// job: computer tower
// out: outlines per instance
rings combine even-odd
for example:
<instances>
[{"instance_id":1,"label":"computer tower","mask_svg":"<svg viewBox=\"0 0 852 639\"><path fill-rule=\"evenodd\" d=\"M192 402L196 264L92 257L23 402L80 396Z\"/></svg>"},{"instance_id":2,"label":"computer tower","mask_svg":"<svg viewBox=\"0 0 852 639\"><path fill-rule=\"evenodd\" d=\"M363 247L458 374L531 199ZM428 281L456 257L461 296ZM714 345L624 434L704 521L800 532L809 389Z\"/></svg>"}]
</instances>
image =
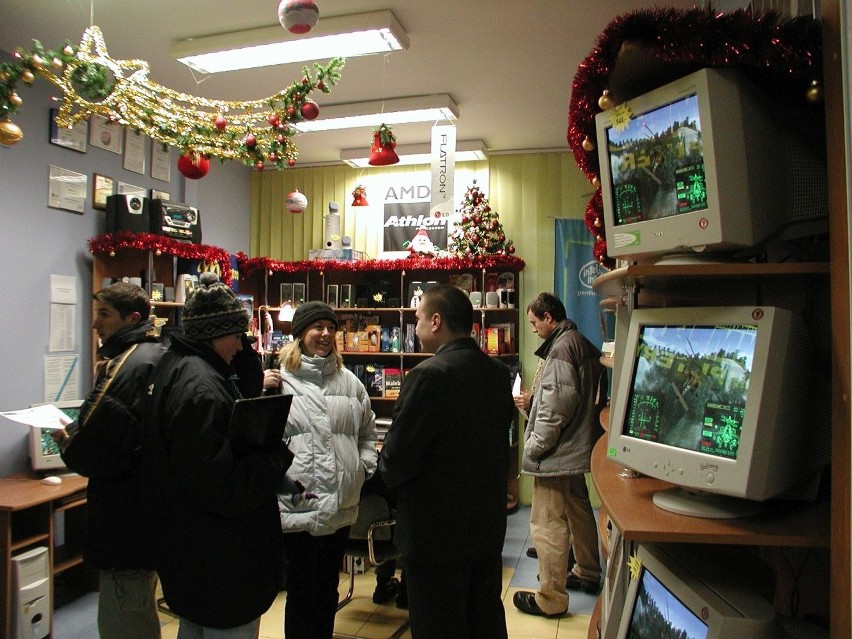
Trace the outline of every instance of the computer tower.
<instances>
[{"instance_id":1,"label":"computer tower","mask_svg":"<svg viewBox=\"0 0 852 639\"><path fill-rule=\"evenodd\" d=\"M105 233L112 233L123 231L138 233L147 233L151 232L150 201L145 197L134 194L115 194L107 197L105 213Z\"/></svg>"},{"instance_id":2,"label":"computer tower","mask_svg":"<svg viewBox=\"0 0 852 639\"><path fill-rule=\"evenodd\" d=\"M50 574L49 553L47 547L38 547L11 558L12 582L12 639L42 639L49 634L51 625Z\"/></svg>"}]
</instances>

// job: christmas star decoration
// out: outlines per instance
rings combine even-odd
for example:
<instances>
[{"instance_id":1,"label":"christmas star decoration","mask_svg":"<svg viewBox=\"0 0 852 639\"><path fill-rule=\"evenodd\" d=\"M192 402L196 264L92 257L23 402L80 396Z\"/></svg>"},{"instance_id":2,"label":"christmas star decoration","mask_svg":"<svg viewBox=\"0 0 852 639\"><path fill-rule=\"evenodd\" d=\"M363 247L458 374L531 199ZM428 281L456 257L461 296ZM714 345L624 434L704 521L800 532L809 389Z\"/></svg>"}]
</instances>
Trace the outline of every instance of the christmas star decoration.
<instances>
[{"instance_id":1,"label":"christmas star decoration","mask_svg":"<svg viewBox=\"0 0 852 639\"><path fill-rule=\"evenodd\" d=\"M628 566L631 578L634 581L638 579L641 572L642 566L642 562L640 558L634 554L629 557L628 562Z\"/></svg>"},{"instance_id":2,"label":"christmas star decoration","mask_svg":"<svg viewBox=\"0 0 852 639\"><path fill-rule=\"evenodd\" d=\"M304 66L302 79L268 97L247 101L222 101L178 92L150 80L148 62L139 59L119 60L110 56L100 28L93 25L85 30L78 49L67 43L60 51L48 51L36 40L31 51L16 50L17 63L0 63L0 121L4 121L19 108L23 101L15 90L19 80L29 85L37 74L62 90L63 98L56 120L57 126L71 128L75 123L96 115L150 137L167 148L174 145L184 154L241 161L260 170L269 165L279 168L294 166L298 152L292 138L296 135L295 122L316 117L319 107L308 98L314 90L326 93L339 81L344 62L343 58L332 58L326 66L315 64L312 72Z\"/></svg>"}]
</instances>

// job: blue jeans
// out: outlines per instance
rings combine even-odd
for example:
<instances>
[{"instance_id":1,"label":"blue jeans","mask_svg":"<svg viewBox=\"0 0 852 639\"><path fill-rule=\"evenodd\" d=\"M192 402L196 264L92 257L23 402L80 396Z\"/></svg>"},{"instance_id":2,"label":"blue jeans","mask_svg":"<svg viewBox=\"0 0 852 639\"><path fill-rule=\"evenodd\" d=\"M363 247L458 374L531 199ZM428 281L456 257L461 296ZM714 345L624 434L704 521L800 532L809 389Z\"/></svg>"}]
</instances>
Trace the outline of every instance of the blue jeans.
<instances>
[{"instance_id":1,"label":"blue jeans","mask_svg":"<svg viewBox=\"0 0 852 639\"><path fill-rule=\"evenodd\" d=\"M259 635L260 622L260 618L241 626L224 629L205 627L189 621L184 618L180 618L178 635L176 639L257 639Z\"/></svg>"}]
</instances>

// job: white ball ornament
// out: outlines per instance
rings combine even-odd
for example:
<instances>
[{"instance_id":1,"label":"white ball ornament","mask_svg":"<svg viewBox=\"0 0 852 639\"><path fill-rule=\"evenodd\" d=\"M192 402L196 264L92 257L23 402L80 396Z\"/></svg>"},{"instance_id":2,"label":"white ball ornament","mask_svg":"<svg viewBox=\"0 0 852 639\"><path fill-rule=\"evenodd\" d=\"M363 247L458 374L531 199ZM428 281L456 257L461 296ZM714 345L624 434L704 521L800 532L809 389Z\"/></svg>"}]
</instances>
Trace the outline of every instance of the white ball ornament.
<instances>
[{"instance_id":1,"label":"white ball ornament","mask_svg":"<svg viewBox=\"0 0 852 639\"><path fill-rule=\"evenodd\" d=\"M295 214L304 212L308 203L306 196L297 190L296 190L288 195L284 205L290 212Z\"/></svg>"},{"instance_id":2,"label":"white ball ornament","mask_svg":"<svg viewBox=\"0 0 852 639\"><path fill-rule=\"evenodd\" d=\"M296 34L303 34L309 32L317 23L319 16L319 10L314 0L281 0L278 9L278 15L281 25L290 32Z\"/></svg>"}]
</instances>

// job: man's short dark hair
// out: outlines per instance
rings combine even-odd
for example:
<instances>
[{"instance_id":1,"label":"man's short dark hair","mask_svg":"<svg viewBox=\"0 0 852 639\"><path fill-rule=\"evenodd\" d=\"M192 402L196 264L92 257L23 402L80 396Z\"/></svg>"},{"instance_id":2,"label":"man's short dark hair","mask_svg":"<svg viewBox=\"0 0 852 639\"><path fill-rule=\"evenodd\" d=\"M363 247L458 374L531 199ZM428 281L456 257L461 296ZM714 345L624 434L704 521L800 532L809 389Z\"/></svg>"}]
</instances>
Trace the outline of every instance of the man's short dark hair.
<instances>
[{"instance_id":1,"label":"man's short dark hair","mask_svg":"<svg viewBox=\"0 0 852 639\"><path fill-rule=\"evenodd\" d=\"M421 298L420 304L426 307L429 314L439 314L451 333L460 334L471 334L473 322L473 307L467 295L458 287L446 284L442 284L427 290Z\"/></svg>"},{"instance_id":2,"label":"man's short dark hair","mask_svg":"<svg viewBox=\"0 0 852 639\"><path fill-rule=\"evenodd\" d=\"M549 313L555 322L560 322L567 318L565 307L559 298L552 294L546 293L541 293L532 300L527 307L527 311L533 313L538 319L544 319L544 314Z\"/></svg>"},{"instance_id":3,"label":"man's short dark hair","mask_svg":"<svg viewBox=\"0 0 852 639\"><path fill-rule=\"evenodd\" d=\"M140 286L124 282L116 282L102 289L93 295L94 299L111 306L116 309L122 318L134 312L139 313L141 319L147 319L150 314L150 302L147 293Z\"/></svg>"}]
</instances>

